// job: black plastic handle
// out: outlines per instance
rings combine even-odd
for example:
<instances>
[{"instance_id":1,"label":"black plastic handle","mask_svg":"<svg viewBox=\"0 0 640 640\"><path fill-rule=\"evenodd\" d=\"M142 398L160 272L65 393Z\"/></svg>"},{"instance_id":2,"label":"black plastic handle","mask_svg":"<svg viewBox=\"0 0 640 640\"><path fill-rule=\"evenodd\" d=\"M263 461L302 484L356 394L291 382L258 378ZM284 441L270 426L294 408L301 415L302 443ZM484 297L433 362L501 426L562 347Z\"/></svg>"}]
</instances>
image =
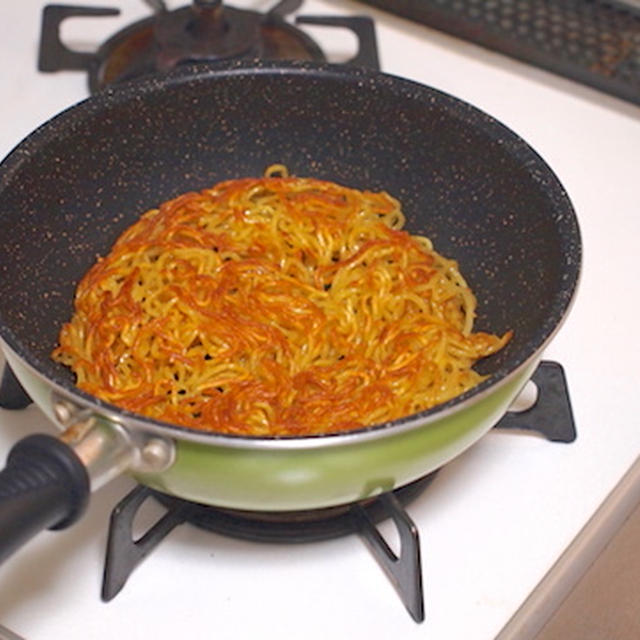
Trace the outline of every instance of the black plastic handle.
<instances>
[{"instance_id":1,"label":"black plastic handle","mask_svg":"<svg viewBox=\"0 0 640 640\"><path fill-rule=\"evenodd\" d=\"M9 453L6 468L0 472L0 564L36 534L46 529L64 529L76 521L85 512L90 492L90 482L86 469L74 451L63 442L52 436L39 434L29 436L18 442Z\"/></svg>"}]
</instances>

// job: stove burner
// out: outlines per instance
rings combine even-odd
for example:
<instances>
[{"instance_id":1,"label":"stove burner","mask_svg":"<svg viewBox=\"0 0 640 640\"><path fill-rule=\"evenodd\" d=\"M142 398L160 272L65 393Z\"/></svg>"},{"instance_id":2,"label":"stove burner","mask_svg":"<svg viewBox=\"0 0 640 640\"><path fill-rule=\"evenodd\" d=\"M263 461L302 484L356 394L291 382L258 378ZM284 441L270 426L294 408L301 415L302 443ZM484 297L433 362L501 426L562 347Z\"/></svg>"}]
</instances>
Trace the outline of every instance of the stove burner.
<instances>
[{"instance_id":1,"label":"stove burner","mask_svg":"<svg viewBox=\"0 0 640 640\"><path fill-rule=\"evenodd\" d=\"M273 513L240 511L195 504L140 486L123 499L112 511L103 578L102 597L106 602L119 593L133 571L176 526L187 523L221 534L258 542L284 542L288 543L311 542L356 533L361 535L394 585L411 616L417 622L424 620L424 600L418 531L403 506L422 493L433 478L433 474L404 487L355 504L310 511ZM521 412L508 412L494 428L523 431L537 431L553 442L573 442L577 436L566 381L561 364L543 360L531 378L537 389L537 397L533 406ZM32 402L9 367L5 366L0 391L0 407L7 409L22 409ZM133 523L137 512L149 497L155 498L167 511L143 536L133 539ZM399 556L393 552L375 525L390 517L397 530L401 544Z\"/></svg>"},{"instance_id":2,"label":"stove burner","mask_svg":"<svg viewBox=\"0 0 640 640\"><path fill-rule=\"evenodd\" d=\"M174 528L185 523L224 535L257 542L286 543L313 542L356 533L360 534L391 581L412 618L417 622L424 621L424 605L419 536L416 527L403 507L423 492L434 477L435 473L390 493L385 493L358 503L316 510L287 512L256 512L240 511L192 503L140 486L136 488L117 505L111 516L104 571L102 593L103 600L109 601L119 593L133 571ZM149 497L153 497L168 510L151 528L136 540L133 535L133 524L138 511ZM394 523L400 540L399 556L393 552L375 525L388 518Z\"/></svg>"},{"instance_id":3,"label":"stove burner","mask_svg":"<svg viewBox=\"0 0 640 640\"><path fill-rule=\"evenodd\" d=\"M353 533L359 528L354 520L353 513L355 505L351 504L312 510L273 512L260 512L229 509L191 503L187 503L184 520L203 529L227 536L255 542L280 543L302 543L315 542L339 537ZM406 505L421 493L432 480L432 474L394 491L394 495L400 505ZM363 509L372 523L378 523L388 516L388 507L376 497L359 503L358 508ZM153 497L168 509L181 508L186 501L152 490Z\"/></svg>"},{"instance_id":4,"label":"stove burner","mask_svg":"<svg viewBox=\"0 0 640 640\"><path fill-rule=\"evenodd\" d=\"M166 72L184 63L211 62L222 63L240 58L278 60L327 61L323 51L306 33L287 22L285 18L302 4L302 0L282 0L265 14L226 6L219 0L193 0L193 4L169 12L162 2L152 2L156 12L151 17L138 21L109 38L95 53L76 52L66 47L60 39L60 24L69 17L119 15L118 9L47 4L43 13L38 67L40 71L85 70L89 73L89 89L93 93L107 86L156 72ZM297 16L296 23L348 28L358 37L359 51L347 64L379 69L379 65L373 21L363 16Z\"/></svg>"}]
</instances>

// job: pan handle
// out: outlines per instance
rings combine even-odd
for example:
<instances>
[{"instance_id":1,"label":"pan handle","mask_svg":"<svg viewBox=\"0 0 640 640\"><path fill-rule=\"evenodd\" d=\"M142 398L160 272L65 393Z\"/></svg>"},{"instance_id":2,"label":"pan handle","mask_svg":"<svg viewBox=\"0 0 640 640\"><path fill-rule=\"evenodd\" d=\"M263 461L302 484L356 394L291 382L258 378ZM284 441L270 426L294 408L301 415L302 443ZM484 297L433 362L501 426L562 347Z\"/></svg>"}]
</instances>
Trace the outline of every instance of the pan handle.
<instances>
[{"instance_id":1,"label":"pan handle","mask_svg":"<svg viewBox=\"0 0 640 640\"><path fill-rule=\"evenodd\" d=\"M13 553L36 534L45 529L63 529L74 523L85 512L90 492L90 482L87 470L73 449L53 436L37 434L27 437L15 444L8 455L6 468L0 472L0 563Z\"/></svg>"},{"instance_id":2,"label":"pan handle","mask_svg":"<svg viewBox=\"0 0 640 640\"><path fill-rule=\"evenodd\" d=\"M8 455L6 468L0 472L0 564L40 531L65 529L79 519L85 511L91 492L127 470L142 473L160 472L171 466L175 458L175 442L161 436L130 431L116 422L77 408L65 401L57 401L54 406L58 421L67 427L59 438L48 435L31 435L15 444Z\"/></svg>"}]
</instances>

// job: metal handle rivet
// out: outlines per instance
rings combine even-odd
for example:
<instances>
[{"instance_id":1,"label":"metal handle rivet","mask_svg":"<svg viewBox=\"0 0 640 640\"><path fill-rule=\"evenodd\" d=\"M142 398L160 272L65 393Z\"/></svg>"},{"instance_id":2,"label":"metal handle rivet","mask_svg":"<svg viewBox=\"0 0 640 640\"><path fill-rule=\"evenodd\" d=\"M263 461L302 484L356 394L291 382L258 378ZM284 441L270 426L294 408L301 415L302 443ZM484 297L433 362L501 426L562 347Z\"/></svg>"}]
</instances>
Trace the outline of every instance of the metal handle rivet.
<instances>
[{"instance_id":1,"label":"metal handle rivet","mask_svg":"<svg viewBox=\"0 0 640 640\"><path fill-rule=\"evenodd\" d=\"M141 451L141 458L144 465L152 470L160 470L169 466L172 460L172 447L167 444L164 440L157 438L151 438L143 447Z\"/></svg>"}]
</instances>

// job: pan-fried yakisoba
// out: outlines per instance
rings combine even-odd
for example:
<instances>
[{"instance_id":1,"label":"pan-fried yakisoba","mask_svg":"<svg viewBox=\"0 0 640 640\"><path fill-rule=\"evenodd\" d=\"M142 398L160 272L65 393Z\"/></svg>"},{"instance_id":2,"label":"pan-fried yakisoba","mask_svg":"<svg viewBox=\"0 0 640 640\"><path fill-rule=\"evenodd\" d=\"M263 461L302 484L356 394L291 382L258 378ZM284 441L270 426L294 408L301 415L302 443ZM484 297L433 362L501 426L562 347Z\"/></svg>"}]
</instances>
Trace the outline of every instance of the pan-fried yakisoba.
<instances>
[{"instance_id":1,"label":"pan-fried yakisoba","mask_svg":"<svg viewBox=\"0 0 640 640\"><path fill-rule=\"evenodd\" d=\"M395 419L438 405L477 385L483 378L471 366L504 346L512 333L499 336L473 330L476 300L455 263L436 252L428 238L403 232L404 218L399 202L387 193L355 190L327 181L289 176L285 167L273 165L262 178L231 179L199 192L186 193L147 212L118 238L109 254L97 261L77 287L74 316L63 327L53 357L73 369L78 387L114 405L160 420L199 429L246 435L303 435L350 430Z\"/></svg>"}]
</instances>

